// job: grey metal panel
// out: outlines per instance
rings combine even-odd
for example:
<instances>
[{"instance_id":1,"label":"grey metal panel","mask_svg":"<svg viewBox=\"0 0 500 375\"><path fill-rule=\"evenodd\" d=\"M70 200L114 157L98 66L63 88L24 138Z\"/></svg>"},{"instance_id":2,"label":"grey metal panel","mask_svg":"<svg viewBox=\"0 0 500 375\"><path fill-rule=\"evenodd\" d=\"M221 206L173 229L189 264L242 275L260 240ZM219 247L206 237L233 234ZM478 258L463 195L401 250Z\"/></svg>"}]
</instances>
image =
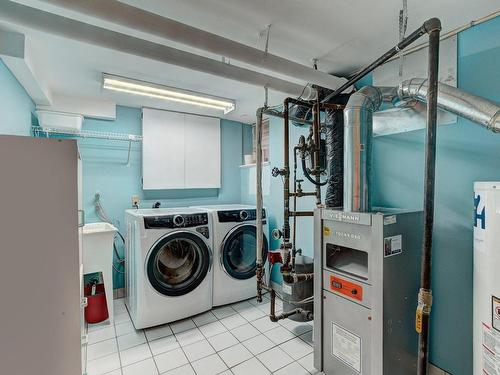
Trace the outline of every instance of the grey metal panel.
<instances>
[{"instance_id":1,"label":"grey metal panel","mask_svg":"<svg viewBox=\"0 0 500 375\"><path fill-rule=\"evenodd\" d=\"M1 255L0 268L1 301L0 316L0 374L18 375L35 374L66 375L81 375L80 277L78 224L77 161L77 149L75 140L40 139L30 137L0 136L0 193L3 198L0 220Z\"/></svg>"},{"instance_id":2,"label":"grey metal panel","mask_svg":"<svg viewBox=\"0 0 500 375\"><path fill-rule=\"evenodd\" d=\"M379 136L393 134L426 128L426 105L421 103L412 103L409 107L392 108L374 113L373 120L373 130L375 136ZM427 77L427 58L428 48L425 48L407 55L403 59L403 63L402 76L399 75L401 59L397 59L389 62L376 69L373 73L373 84L376 86L398 86L402 81L413 78ZM440 45L440 54L439 81L457 88L457 37L455 36L442 41ZM457 116L445 111L438 110L438 125L453 124L457 122Z\"/></svg>"},{"instance_id":3,"label":"grey metal panel","mask_svg":"<svg viewBox=\"0 0 500 375\"><path fill-rule=\"evenodd\" d=\"M347 212L339 210L327 209L322 210L322 218L325 220L330 220L363 225L371 225L371 214L364 213L358 212Z\"/></svg>"},{"instance_id":4,"label":"grey metal panel","mask_svg":"<svg viewBox=\"0 0 500 375\"><path fill-rule=\"evenodd\" d=\"M383 298L384 324L384 374L416 374L416 363L418 336L415 330L415 313L420 277L420 264L423 217L421 212L397 215L397 223L384 226L384 237L390 237L402 234L403 246L403 252L399 255L384 258L383 272L384 292Z\"/></svg>"},{"instance_id":5,"label":"grey metal panel","mask_svg":"<svg viewBox=\"0 0 500 375\"><path fill-rule=\"evenodd\" d=\"M372 358L371 325L373 324L371 320L372 315L372 311L369 309L330 292L325 292L324 299L324 308L329 314L324 316L324 328L323 326L324 344L324 372L328 375L348 375L371 374L371 366L370 359ZM340 359L332 354L332 323L336 324L343 329L359 337L361 341L361 372L357 372L347 365Z\"/></svg>"},{"instance_id":6,"label":"grey metal panel","mask_svg":"<svg viewBox=\"0 0 500 375\"><path fill-rule=\"evenodd\" d=\"M323 219L321 231L315 230L315 236L324 238L323 243L316 238L316 252L319 245L325 253L327 242L359 249L365 249L369 255L368 264L370 279L369 287L363 280L343 274L335 270L335 274L354 281L366 288L368 309L355 301L324 289L323 293L322 330L322 339L321 343L325 374L330 375L356 373L331 356L330 322L336 322L356 335L364 338L363 349L363 375L403 375L415 373L417 336L414 330L414 316L419 277L419 262L422 231L422 213L397 210L384 210L370 215L370 226L341 221L334 221L335 211L330 210L322 215ZM385 258L384 245L384 238L402 235L403 253ZM325 254L316 254L323 264L323 288L328 288L330 272L326 267ZM354 234L354 236L335 235L334 230ZM369 315L369 324L365 323L366 311L372 311ZM324 231L323 227L330 228Z\"/></svg>"}]
</instances>

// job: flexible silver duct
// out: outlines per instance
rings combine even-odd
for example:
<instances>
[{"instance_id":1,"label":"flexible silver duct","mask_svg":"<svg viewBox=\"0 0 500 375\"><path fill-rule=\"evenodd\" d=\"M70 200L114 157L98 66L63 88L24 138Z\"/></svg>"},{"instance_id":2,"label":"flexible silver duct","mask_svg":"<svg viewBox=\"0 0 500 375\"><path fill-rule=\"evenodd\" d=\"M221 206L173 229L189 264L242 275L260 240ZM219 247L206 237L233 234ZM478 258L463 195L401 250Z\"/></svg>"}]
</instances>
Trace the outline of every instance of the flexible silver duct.
<instances>
[{"instance_id":1,"label":"flexible silver duct","mask_svg":"<svg viewBox=\"0 0 500 375\"><path fill-rule=\"evenodd\" d=\"M414 99L423 102L427 102L427 79L413 78L400 84L399 88L378 87L366 86L352 95L344 110L344 212L371 212L371 172L373 127L372 120L374 112L380 109L383 102L393 103L396 99L403 100ZM496 133L500 133L500 104L478 96L467 93L454 87L441 83L439 84L437 104L440 109L445 110L474 122Z\"/></svg>"},{"instance_id":2,"label":"flexible silver duct","mask_svg":"<svg viewBox=\"0 0 500 375\"><path fill-rule=\"evenodd\" d=\"M500 104L478 96L467 93L459 89L443 83L439 83L438 92L438 108L445 110L474 122L496 133L500 133ZM400 84L398 91L399 98L403 100L408 99L415 99L426 103L427 96L427 80L422 78L413 78Z\"/></svg>"}]
</instances>

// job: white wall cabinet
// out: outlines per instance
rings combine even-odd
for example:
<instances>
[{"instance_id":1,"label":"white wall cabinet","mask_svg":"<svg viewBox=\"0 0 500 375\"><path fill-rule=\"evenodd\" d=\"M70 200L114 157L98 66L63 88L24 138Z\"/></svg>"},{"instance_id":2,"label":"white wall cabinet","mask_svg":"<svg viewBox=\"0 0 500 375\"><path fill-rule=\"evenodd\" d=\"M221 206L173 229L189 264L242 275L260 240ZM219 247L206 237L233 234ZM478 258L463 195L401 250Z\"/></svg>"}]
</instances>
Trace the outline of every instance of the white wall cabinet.
<instances>
[{"instance_id":1,"label":"white wall cabinet","mask_svg":"<svg viewBox=\"0 0 500 375\"><path fill-rule=\"evenodd\" d=\"M144 108L142 124L143 128L143 189L184 189L207 188L220 188L221 175L220 120L216 118L206 117Z\"/></svg>"}]
</instances>

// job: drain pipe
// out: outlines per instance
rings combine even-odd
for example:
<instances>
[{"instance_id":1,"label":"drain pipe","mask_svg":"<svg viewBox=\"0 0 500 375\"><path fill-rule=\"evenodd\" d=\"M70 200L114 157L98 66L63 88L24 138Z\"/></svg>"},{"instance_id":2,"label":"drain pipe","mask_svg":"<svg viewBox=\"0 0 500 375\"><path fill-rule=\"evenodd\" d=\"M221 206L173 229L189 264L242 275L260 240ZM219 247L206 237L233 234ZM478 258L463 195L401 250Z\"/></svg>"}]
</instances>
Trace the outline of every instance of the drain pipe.
<instances>
[{"instance_id":1,"label":"drain pipe","mask_svg":"<svg viewBox=\"0 0 500 375\"><path fill-rule=\"evenodd\" d=\"M262 186L262 123L263 113L266 109L266 107L257 108L257 120L255 128L256 146L256 223L256 234L257 238L256 261L257 296L257 300L260 304L262 301L262 291L264 287L263 282L264 266L263 257L263 209Z\"/></svg>"},{"instance_id":2,"label":"drain pipe","mask_svg":"<svg viewBox=\"0 0 500 375\"><path fill-rule=\"evenodd\" d=\"M436 145L438 86L439 54L441 24L439 19L433 19L433 23L428 26L429 41L427 91L427 129L425 153L424 211L424 231L421 272L421 286L418 297L418 304L416 312L416 329L419 335L417 366L417 375L424 375L428 374L428 368L430 317L432 303L431 274L432 245L433 237L434 211L435 179Z\"/></svg>"}]
</instances>

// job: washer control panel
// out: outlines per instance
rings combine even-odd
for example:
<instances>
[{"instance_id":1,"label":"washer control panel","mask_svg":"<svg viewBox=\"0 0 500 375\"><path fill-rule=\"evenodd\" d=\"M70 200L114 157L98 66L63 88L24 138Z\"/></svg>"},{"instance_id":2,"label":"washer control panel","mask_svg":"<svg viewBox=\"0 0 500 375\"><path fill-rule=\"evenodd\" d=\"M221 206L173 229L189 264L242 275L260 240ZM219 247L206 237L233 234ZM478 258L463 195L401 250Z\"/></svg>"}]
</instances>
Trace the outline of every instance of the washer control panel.
<instances>
[{"instance_id":1,"label":"washer control panel","mask_svg":"<svg viewBox=\"0 0 500 375\"><path fill-rule=\"evenodd\" d=\"M203 226L208 224L208 213L196 213L194 214L182 214L159 216L148 216L144 217L144 224L146 229L171 228L183 228Z\"/></svg>"},{"instance_id":2,"label":"washer control panel","mask_svg":"<svg viewBox=\"0 0 500 375\"><path fill-rule=\"evenodd\" d=\"M219 222L237 222L254 221L258 218L256 216L257 210L255 209L240 209L242 210L237 210L217 211ZM266 213L263 209L263 219L267 218L266 217Z\"/></svg>"}]
</instances>

